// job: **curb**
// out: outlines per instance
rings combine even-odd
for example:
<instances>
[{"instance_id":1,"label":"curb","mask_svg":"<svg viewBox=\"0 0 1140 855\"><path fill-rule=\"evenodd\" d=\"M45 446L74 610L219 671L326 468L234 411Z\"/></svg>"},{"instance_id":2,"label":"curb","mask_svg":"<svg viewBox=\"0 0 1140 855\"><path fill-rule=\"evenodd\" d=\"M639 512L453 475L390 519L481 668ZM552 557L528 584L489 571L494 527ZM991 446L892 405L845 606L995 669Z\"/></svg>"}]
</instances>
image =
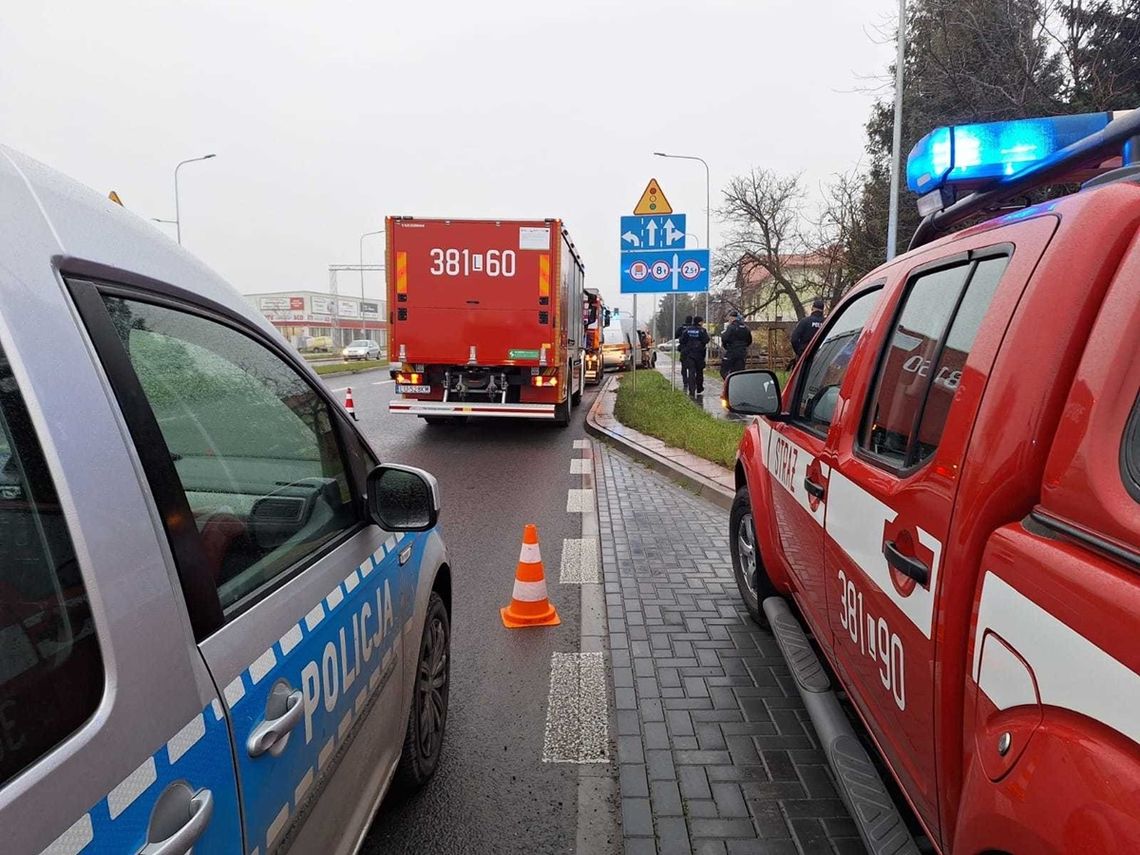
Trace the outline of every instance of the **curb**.
<instances>
[{"instance_id":1,"label":"curb","mask_svg":"<svg viewBox=\"0 0 1140 855\"><path fill-rule=\"evenodd\" d=\"M598 424L596 416L605 395L613 392L617 378L610 376L602 386L587 415L585 425L589 434L616 447L661 474L680 484L701 497L726 510L730 510L734 500L733 493L698 473L681 466L645 447Z\"/></svg>"}]
</instances>

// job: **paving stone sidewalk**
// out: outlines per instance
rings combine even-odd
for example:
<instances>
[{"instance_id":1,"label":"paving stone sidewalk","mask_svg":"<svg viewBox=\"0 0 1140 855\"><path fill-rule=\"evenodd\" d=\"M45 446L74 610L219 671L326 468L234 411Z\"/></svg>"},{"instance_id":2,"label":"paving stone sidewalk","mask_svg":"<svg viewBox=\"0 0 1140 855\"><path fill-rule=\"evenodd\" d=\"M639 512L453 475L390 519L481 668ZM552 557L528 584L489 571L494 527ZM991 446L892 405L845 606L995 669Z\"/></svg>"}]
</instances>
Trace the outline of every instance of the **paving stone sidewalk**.
<instances>
[{"instance_id":1,"label":"paving stone sidewalk","mask_svg":"<svg viewBox=\"0 0 1140 855\"><path fill-rule=\"evenodd\" d=\"M602 469L597 480L601 543L615 693L623 832L626 853L861 853L864 849L837 791L789 673L771 636L751 621L740 602L732 574L727 541L727 512L689 493L618 452L595 443Z\"/></svg>"}]
</instances>

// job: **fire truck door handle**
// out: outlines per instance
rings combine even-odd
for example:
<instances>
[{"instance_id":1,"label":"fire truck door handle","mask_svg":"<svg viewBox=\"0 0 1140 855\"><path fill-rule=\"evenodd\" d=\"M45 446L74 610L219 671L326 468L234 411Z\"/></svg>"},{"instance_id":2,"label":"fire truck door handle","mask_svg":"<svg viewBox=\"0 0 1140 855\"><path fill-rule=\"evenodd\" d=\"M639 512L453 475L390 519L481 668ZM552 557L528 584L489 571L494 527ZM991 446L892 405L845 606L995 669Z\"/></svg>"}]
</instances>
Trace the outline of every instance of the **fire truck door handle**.
<instances>
[{"instance_id":1,"label":"fire truck door handle","mask_svg":"<svg viewBox=\"0 0 1140 855\"><path fill-rule=\"evenodd\" d=\"M820 500L824 499L825 493L826 491L824 487L816 483L806 476L803 483L804 488L808 494Z\"/></svg>"},{"instance_id":2,"label":"fire truck door handle","mask_svg":"<svg viewBox=\"0 0 1140 855\"><path fill-rule=\"evenodd\" d=\"M886 541L883 547L883 554L887 561L889 566L923 586L927 586L929 579L929 567L923 562L916 558L905 555L900 552L893 541Z\"/></svg>"}]
</instances>

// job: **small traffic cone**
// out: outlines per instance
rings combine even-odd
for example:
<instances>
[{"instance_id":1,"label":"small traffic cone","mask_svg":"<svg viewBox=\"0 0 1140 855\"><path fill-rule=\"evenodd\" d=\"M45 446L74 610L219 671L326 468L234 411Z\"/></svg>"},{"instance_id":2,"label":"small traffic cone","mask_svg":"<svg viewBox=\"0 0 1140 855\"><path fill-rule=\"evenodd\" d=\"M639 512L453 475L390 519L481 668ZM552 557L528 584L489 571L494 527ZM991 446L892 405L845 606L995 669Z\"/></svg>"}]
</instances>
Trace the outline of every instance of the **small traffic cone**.
<instances>
[{"instance_id":1,"label":"small traffic cone","mask_svg":"<svg viewBox=\"0 0 1140 855\"><path fill-rule=\"evenodd\" d=\"M353 400L351 387L346 388L346 396L344 406L347 413L352 417L354 421L358 421L356 414Z\"/></svg>"},{"instance_id":2,"label":"small traffic cone","mask_svg":"<svg viewBox=\"0 0 1140 855\"><path fill-rule=\"evenodd\" d=\"M554 626L560 624L560 619L553 605L548 599L543 566L540 554L536 525L526 524L510 605L500 610L504 626L512 629L539 626Z\"/></svg>"}]
</instances>

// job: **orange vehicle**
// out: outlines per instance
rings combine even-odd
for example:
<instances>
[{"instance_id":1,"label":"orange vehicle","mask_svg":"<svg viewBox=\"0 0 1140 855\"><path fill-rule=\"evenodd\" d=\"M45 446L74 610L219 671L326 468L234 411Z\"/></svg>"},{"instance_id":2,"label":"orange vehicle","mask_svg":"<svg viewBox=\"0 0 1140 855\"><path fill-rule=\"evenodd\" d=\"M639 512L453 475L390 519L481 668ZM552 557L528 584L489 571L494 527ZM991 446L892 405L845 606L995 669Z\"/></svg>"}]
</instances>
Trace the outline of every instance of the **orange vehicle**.
<instances>
[{"instance_id":1,"label":"orange vehicle","mask_svg":"<svg viewBox=\"0 0 1140 855\"><path fill-rule=\"evenodd\" d=\"M585 382L592 385L600 384L604 371L602 356L603 330L610 322L610 310L605 307L604 299L597 289L583 289L583 317L584 331L583 358Z\"/></svg>"}]
</instances>

